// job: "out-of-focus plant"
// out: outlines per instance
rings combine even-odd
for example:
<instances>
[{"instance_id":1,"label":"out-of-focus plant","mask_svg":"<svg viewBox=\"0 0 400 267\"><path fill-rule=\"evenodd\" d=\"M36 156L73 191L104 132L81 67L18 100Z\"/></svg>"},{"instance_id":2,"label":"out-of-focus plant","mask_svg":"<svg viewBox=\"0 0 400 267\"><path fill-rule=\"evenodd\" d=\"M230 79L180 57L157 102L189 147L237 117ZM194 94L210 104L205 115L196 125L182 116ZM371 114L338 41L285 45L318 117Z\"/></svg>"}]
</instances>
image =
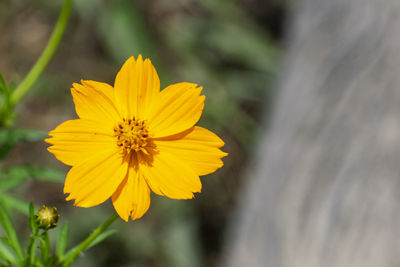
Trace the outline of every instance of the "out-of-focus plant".
<instances>
[{"instance_id":1,"label":"out-of-focus plant","mask_svg":"<svg viewBox=\"0 0 400 267\"><path fill-rule=\"evenodd\" d=\"M119 217L125 220L140 218L147 210L150 203L150 192L176 199L189 199L194 197L194 193L200 192L202 185L198 176L212 173L223 165L221 158L227 155L219 149L224 143L219 137L204 128L195 126L202 112L205 98L201 93L202 88L192 83L180 83L169 86L160 92L160 83L157 73L149 60L130 58L117 76L114 88L107 84L90 81L82 81L82 85L74 85L73 94L79 119L65 122L49 134L53 137L47 141L55 146L49 149L59 159L72 167L68 175L64 191L70 194L67 199L75 199L75 206L89 207L97 205L111 197L117 213L111 216L80 243L67 250L68 234L68 223L62 226L53 251L50 242L49 234L57 224L60 216L55 207L42 206L37 212L33 204L14 196L13 191L31 178L47 181L64 182L64 174L54 170L35 166L18 165L4 168L4 159L15 146L23 141L35 141L44 139L46 135L44 132L14 128L14 120L18 115L14 109L32 87L47 66L59 45L67 24L71 9L71 0L65 0L57 23L45 49L30 71L18 85L12 86L0 75L0 225L4 233L0 240L0 266L69 266L87 249L101 242L113 233L108 227ZM103 140L88 149L90 153L96 153L101 146L108 154L90 165L82 155L82 148L94 140L97 134L107 137L107 142ZM30 235L25 248L12 219L16 211L27 215ZM104 118L114 112L116 116L108 121ZM114 161L104 164L109 157L114 157ZM94 121L97 126L85 131L92 126ZM85 132L89 135L79 140ZM108 168L112 165L117 165L116 169ZM111 187L105 182L111 180Z\"/></svg>"},{"instance_id":2,"label":"out-of-focus plant","mask_svg":"<svg viewBox=\"0 0 400 267\"><path fill-rule=\"evenodd\" d=\"M12 194L13 190L21 186L24 182L33 178L44 181L63 182L65 175L57 171L51 169L29 166L15 166L4 168L3 161L10 151L18 144L24 141L30 142L42 140L48 135L43 132L34 130L13 128L13 121L17 115L14 108L24 97L49 63L58 46L66 28L71 9L71 0L65 0L56 25L45 49L26 77L16 87L8 84L0 73L0 225L4 233L0 237L0 266L68 266L85 250L99 243L112 234L114 230L107 230L108 226L119 216L113 215L84 240L67 251L68 231L68 224L64 224L60 230L54 254L51 250L48 233L52 228L56 227L59 215L55 207L44 207L36 213L33 203L28 203ZM31 233L25 250L22 246L23 242L19 239L16 228L11 218L16 211L28 216L28 225Z\"/></svg>"}]
</instances>

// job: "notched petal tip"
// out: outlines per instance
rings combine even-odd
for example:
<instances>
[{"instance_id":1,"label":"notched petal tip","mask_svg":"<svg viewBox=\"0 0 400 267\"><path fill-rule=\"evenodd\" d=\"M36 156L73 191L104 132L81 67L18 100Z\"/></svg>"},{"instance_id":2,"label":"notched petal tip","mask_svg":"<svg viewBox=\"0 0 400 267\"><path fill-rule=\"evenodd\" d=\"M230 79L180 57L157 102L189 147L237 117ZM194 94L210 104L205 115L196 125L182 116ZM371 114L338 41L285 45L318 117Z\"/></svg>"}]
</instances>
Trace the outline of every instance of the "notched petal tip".
<instances>
[{"instance_id":1,"label":"notched petal tip","mask_svg":"<svg viewBox=\"0 0 400 267\"><path fill-rule=\"evenodd\" d=\"M48 151L53 154L54 154L53 151L54 151L53 148L55 146L50 146L46 148L47 150Z\"/></svg>"},{"instance_id":2,"label":"notched petal tip","mask_svg":"<svg viewBox=\"0 0 400 267\"><path fill-rule=\"evenodd\" d=\"M74 97L82 95L86 97L88 97L89 96L87 92L85 92L84 86L80 84L76 83L74 83L72 88L70 89L71 93L72 96Z\"/></svg>"},{"instance_id":3,"label":"notched petal tip","mask_svg":"<svg viewBox=\"0 0 400 267\"><path fill-rule=\"evenodd\" d=\"M131 219L133 221L141 218L146 214L149 207L145 208L144 211L139 211L138 205L133 205L133 208L129 215L129 216Z\"/></svg>"},{"instance_id":4,"label":"notched petal tip","mask_svg":"<svg viewBox=\"0 0 400 267\"><path fill-rule=\"evenodd\" d=\"M130 56L125 62L122 67L121 70L126 64L128 65L137 63L136 62L136 60L134 56Z\"/></svg>"},{"instance_id":5,"label":"notched petal tip","mask_svg":"<svg viewBox=\"0 0 400 267\"><path fill-rule=\"evenodd\" d=\"M195 190L195 191L190 194L191 195L184 196L181 198L177 198L175 199L180 199L185 200L186 199L187 200L192 199L196 198L195 197L194 193L201 193L199 192Z\"/></svg>"},{"instance_id":6,"label":"notched petal tip","mask_svg":"<svg viewBox=\"0 0 400 267\"><path fill-rule=\"evenodd\" d=\"M67 195L65 199L67 200L65 201L70 201L74 199L72 197L70 193L71 192L66 192L64 188L64 194L68 194L68 197Z\"/></svg>"},{"instance_id":7,"label":"notched petal tip","mask_svg":"<svg viewBox=\"0 0 400 267\"><path fill-rule=\"evenodd\" d=\"M202 188L199 189L193 192L193 194L191 198L192 199L196 198L196 194L201 194L202 192Z\"/></svg>"},{"instance_id":8,"label":"notched petal tip","mask_svg":"<svg viewBox=\"0 0 400 267\"><path fill-rule=\"evenodd\" d=\"M90 83L93 82L95 82L90 80L85 80L81 79L80 84L81 82L81 85L85 87L89 87L95 89Z\"/></svg>"},{"instance_id":9,"label":"notched petal tip","mask_svg":"<svg viewBox=\"0 0 400 267\"><path fill-rule=\"evenodd\" d=\"M85 87L81 84L82 82L82 81L81 79L81 83L79 83L75 82L72 84L71 91L72 92L73 90L77 92L77 93L81 93L85 90L81 90Z\"/></svg>"},{"instance_id":10,"label":"notched petal tip","mask_svg":"<svg viewBox=\"0 0 400 267\"><path fill-rule=\"evenodd\" d=\"M195 88L194 86L194 89L197 90L199 95L201 94L204 88L202 87L204 86L199 86L198 84L194 84ZM204 95L203 95L204 97L206 96Z\"/></svg>"},{"instance_id":11,"label":"notched petal tip","mask_svg":"<svg viewBox=\"0 0 400 267\"><path fill-rule=\"evenodd\" d=\"M93 207L95 205L86 205L83 200L84 199L80 199L80 200L70 192L63 192L66 194L70 194L66 197L66 201L75 201L71 204L73 204L73 206L77 207L81 207L85 208L89 207Z\"/></svg>"}]
</instances>

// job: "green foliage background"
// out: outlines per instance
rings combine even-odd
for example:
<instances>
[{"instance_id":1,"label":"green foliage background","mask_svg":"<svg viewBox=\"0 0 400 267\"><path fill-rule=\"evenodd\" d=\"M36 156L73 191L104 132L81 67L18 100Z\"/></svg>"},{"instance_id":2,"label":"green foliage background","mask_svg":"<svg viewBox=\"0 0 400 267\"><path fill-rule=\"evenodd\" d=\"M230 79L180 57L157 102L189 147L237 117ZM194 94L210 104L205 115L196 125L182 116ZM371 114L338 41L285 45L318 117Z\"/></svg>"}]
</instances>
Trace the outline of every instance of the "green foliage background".
<instances>
[{"instance_id":1,"label":"green foliage background","mask_svg":"<svg viewBox=\"0 0 400 267\"><path fill-rule=\"evenodd\" d=\"M89 251L76 262L75 266L168 266L181 267L216 266L220 255L227 223L235 203L241 202L238 188L244 186L250 177L240 177L241 172L257 143L257 135L261 130L262 112L268 112L274 95L272 88L279 64L282 23L287 9L283 1L183 0L131 1L127 0L75 0L68 28L61 45L49 66L17 109L16 130L0 129L0 177L1 199L21 212L13 216L21 229L18 233L21 237L29 235L26 226L27 203L32 200L39 206L43 204L56 206L61 214L60 224L69 221L72 244L84 238L90 231L113 213L111 203L88 209L73 207L71 202L65 202L62 190L62 180L68 168L56 160L46 150L46 145L43 140L48 132L63 121L76 117L69 89L72 83L85 79L113 83L113 79L124 61L131 55L150 57L160 76L162 87L172 83L184 81L197 83L203 86L206 97L206 105L200 124L219 134L226 143L224 150L231 154L224 160L225 166L214 174L202 178L204 191L191 201L172 200L152 195L152 204L147 214L138 221L126 223L121 220L112 226L118 231L105 241ZM0 0L0 72L9 84L20 81L34 63L44 48L58 15L62 2L51 0ZM7 177L18 177L10 181Z\"/></svg>"}]
</instances>

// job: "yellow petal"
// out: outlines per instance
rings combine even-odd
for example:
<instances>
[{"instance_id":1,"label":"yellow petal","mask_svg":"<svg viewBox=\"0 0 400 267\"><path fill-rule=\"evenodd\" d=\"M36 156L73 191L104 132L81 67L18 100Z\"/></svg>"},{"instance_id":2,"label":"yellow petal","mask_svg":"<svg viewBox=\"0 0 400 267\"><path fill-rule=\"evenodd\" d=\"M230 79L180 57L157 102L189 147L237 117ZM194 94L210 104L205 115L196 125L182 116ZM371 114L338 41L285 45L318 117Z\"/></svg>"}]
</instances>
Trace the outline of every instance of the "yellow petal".
<instances>
[{"instance_id":1,"label":"yellow petal","mask_svg":"<svg viewBox=\"0 0 400 267\"><path fill-rule=\"evenodd\" d=\"M75 199L75 206L86 207L91 207L102 203L112 196L125 177L128 169L128 160L124 159L123 155L114 149L115 150L104 151L96 155L79 165L72 167L67 175L64 188L64 193L69 193L67 200Z\"/></svg>"},{"instance_id":2,"label":"yellow petal","mask_svg":"<svg viewBox=\"0 0 400 267\"><path fill-rule=\"evenodd\" d=\"M53 137L45 140L47 142L53 145L47 149L55 155L57 159L68 165L74 166L84 161L102 151L107 150L114 149L116 146L115 138L111 136L113 134L111 130L103 129L100 126L97 122L86 120L78 119L76 120L70 120L61 124L54 130L48 134Z\"/></svg>"},{"instance_id":3,"label":"yellow petal","mask_svg":"<svg viewBox=\"0 0 400 267\"><path fill-rule=\"evenodd\" d=\"M107 125L111 127L115 126L115 123L120 121L120 116L114 104L114 98L113 93L114 89L109 85L105 83L98 82L92 81L82 81L82 85L75 82L71 91L75 105L76 112L81 119L84 119L96 121L103 125Z\"/></svg>"},{"instance_id":4,"label":"yellow petal","mask_svg":"<svg viewBox=\"0 0 400 267\"><path fill-rule=\"evenodd\" d=\"M120 185L117 190L112 196L112 201L115 209L119 215L123 220L128 221L129 217L133 220L140 218L145 214L148 209L150 205L150 189L147 184L143 177L138 173L134 166L130 166L127 174L124 180Z\"/></svg>"},{"instance_id":5,"label":"yellow petal","mask_svg":"<svg viewBox=\"0 0 400 267\"><path fill-rule=\"evenodd\" d=\"M224 165L220 159L228 154L218 149L224 145L224 143L219 137L210 131L204 128L196 126L188 130L179 134L165 138L154 140L154 142L159 150L168 152L178 157L193 168L198 175L205 175L213 172Z\"/></svg>"},{"instance_id":6,"label":"yellow petal","mask_svg":"<svg viewBox=\"0 0 400 267\"><path fill-rule=\"evenodd\" d=\"M149 59L143 60L140 54L135 62L134 57L130 57L124 64L116 77L114 86L115 90L115 96L116 104L120 111L120 114L125 118L131 118L134 116L142 120L147 119L148 114L156 102L160 89L160 82L156 71Z\"/></svg>"},{"instance_id":7,"label":"yellow petal","mask_svg":"<svg viewBox=\"0 0 400 267\"><path fill-rule=\"evenodd\" d=\"M157 194L166 196L175 199L189 199L194 197L193 192L200 192L202 186L199 177L190 166L177 157L165 151L160 150L158 153L154 154L150 161L148 157L138 153L139 159L139 171L146 180L152 191Z\"/></svg>"},{"instance_id":8,"label":"yellow petal","mask_svg":"<svg viewBox=\"0 0 400 267\"><path fill-rule=\"evenodd\" d=\"M166 88L161 91L157 106L150 115L149 124L150 130L155 138L168 136L176 134L186 130L194 126L200 118L204 105L205 95L199 96L203 87L197 87L197 85L192 83L177 83Z\"/></svg>"}]
</instances>

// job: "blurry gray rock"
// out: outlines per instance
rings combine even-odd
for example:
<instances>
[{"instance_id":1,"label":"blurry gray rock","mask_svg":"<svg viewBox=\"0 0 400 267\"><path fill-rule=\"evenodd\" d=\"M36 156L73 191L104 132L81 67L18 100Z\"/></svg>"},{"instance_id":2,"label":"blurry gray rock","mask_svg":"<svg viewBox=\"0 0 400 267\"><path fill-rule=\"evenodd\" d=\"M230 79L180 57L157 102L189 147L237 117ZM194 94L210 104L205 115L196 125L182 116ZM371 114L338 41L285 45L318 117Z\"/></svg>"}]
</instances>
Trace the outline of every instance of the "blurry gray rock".
<instances>
[{"instance_id":1,"label":"blurry gray rock","mask_svg":"<svg viewBox=\"0 0 400 267\"><path fill-rule=\"evenodd\" d=\"M245 267L375 267L400 266L400 0L298 0L292 14L287 42L288 50L278 89L279 95L276 101L268 131L261 142L253 163L246 174L247 189L238 199L238 211L233 218L230 234L226 241L225 256L220 266Z\"/></svg>"}]
</instances>

